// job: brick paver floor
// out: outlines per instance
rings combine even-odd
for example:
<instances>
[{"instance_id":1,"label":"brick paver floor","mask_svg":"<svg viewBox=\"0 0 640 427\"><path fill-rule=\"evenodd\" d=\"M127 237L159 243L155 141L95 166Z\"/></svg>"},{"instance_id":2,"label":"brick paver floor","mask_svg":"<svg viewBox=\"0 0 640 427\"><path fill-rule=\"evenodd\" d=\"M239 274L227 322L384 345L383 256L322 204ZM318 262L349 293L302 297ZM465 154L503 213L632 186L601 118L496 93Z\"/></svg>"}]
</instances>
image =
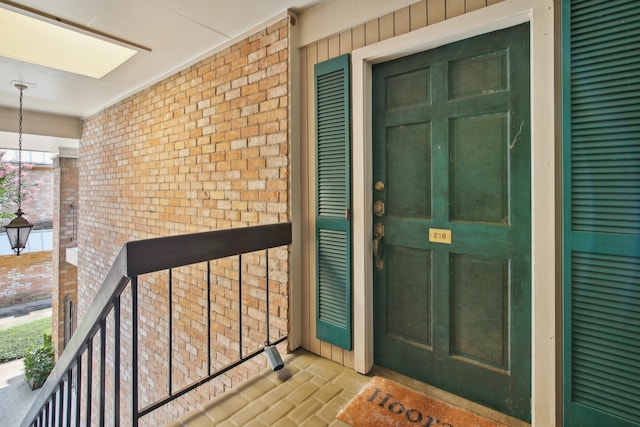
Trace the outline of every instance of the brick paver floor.
<instances>
[{"instance_id":1,"label":"brick paver floor","mask_svg":"<svg viewBox=\"0 0 640 427\"><path fill-rule=\"evenodd\" d=\"M284 358L285 366L282 370L274 372L266 371L234 389L229 390L200 409L189 414L173 424L173 427L184 426L196 427L217 425L221 427L242 426L271 426L275 427L296 426L349 426L335 418L340 409L348 403L371 378L357 373L329 360L321 358L303 350L298 350Z\"/></svg>"},{"instance_id":2,"label":"brick paver floor","mask_svg":"<svg viewBox=\"0 0 640 427\"><path fill-rule=\"evenodd\" d=\"M530 425L427 385L382 368L375 367L370 375L362 375L341 365L303 350L297 350L284 357L285 366L282 370L274 372L266 370L236 388L227 391L199 409L181 418L170 427L205 427L216 426L223 427L252 426L295 427L299 426L310 427L320 426L347 427L349 426L336 418L338 413L371 379L373 374L393 379L421 392L512 427L530 427Z\"/></svg>"}]
</instances>

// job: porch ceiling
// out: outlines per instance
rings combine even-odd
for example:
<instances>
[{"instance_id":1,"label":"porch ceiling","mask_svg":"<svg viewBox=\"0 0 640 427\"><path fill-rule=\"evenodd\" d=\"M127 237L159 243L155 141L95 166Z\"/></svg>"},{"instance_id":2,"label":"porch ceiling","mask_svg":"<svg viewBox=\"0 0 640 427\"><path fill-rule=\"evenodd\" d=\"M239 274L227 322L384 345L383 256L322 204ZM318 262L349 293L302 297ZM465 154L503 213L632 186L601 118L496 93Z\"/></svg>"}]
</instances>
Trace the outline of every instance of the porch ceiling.
<instances>
[{"instance_id":1,"label":"porch ceiling","mask_svg":"<svg viewBox=\"0 0 640 427\"><path fill-rule=\"evenodd\" d=\"M26 7L150 48L149 52L143 50L119 67L100 79L86 77L0 56L0 106L13 109L17 107L19 95L12 82L20 81L32 84L25 93L25 110L83 118L93 114L114 103L208 55L212 51L282 12L310 7L320 0L193 0L186 2L178 0L86 0L81 2L70 0L47 2L36 0L22 0L15 2L0 0L0 7L13 10Z\"/></svg>"}]
</instances>

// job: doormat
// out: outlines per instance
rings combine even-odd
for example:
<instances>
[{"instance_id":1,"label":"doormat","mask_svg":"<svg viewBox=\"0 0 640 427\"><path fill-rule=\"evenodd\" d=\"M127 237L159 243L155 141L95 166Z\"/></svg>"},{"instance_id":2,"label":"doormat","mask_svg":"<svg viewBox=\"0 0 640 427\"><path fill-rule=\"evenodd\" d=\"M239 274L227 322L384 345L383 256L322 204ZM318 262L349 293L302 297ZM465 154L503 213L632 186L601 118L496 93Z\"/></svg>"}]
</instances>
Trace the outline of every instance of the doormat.
<instances>
[{"instance_id":1,"label":"doormat","mask_svg":"<svg viewBox=\"0 0 640 427\"><path fill-rule=\"evenodd\" d=\"M503 424L498 423L414 391L390 380L375 376L347 405L336 417L354 427L379 426L390 426L453 427L507 427Z\"/></svg>"}]
</instances>

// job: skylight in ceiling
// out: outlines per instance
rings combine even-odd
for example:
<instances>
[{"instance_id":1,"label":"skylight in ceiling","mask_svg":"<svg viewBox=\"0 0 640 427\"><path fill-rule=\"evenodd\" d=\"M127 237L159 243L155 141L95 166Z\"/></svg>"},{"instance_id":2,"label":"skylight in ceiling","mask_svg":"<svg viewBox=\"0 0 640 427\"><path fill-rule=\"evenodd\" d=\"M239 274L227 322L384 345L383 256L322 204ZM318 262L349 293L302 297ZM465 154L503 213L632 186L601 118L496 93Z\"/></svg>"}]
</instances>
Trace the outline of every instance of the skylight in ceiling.
<instances>
[{"instance_id":1,"label":"skylight in ceiling","mask_svg":"<svg viewBox=\"0 0 640 427\"><path fill-rule=\"evenodd\" d=\"M99 79L113 70L137 53L136 50L99 38L5 9L0 8L0 56Z\"/></svg>"}]
</instances>

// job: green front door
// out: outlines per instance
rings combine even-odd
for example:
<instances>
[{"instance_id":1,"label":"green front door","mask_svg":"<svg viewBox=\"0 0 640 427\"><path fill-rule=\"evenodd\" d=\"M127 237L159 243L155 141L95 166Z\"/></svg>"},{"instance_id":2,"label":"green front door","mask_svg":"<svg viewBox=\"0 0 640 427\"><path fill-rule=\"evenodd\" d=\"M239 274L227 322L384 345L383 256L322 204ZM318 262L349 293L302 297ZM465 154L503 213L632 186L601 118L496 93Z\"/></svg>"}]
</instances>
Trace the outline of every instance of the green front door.
<instances>
[{"instance_id":1,"label":"green front door","mask_svg":"<svg viewBox=\"0 0 640 427\"><path fill-rule=\"evenodd\" d=\"M375 359L376 363L524 420L530 420L531 348L531 266L529 72L529 24L522 25L373 66L373 171L375 272L374 277Z\"/></svg>"}]
</instances>

